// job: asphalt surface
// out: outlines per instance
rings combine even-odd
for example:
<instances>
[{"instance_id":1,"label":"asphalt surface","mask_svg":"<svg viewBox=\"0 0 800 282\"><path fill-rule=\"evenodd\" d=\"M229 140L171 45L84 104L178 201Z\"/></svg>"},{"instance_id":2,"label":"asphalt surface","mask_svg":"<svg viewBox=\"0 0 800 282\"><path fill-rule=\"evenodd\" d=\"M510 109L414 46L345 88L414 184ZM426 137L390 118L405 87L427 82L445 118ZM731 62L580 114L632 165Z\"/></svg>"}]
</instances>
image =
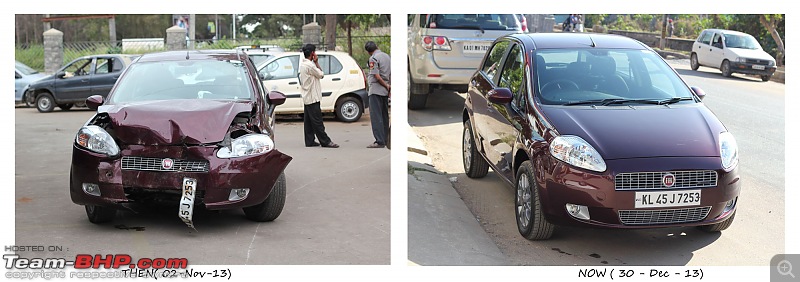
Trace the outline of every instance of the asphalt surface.
<instances>
[{"instance_id":1,"label":"asphalt surface","mask_svg":"<svg viewBox=\"0 0 800 282\"><path fill-rule=\"evenodd\" d=\"M698 86L707 93L704 102L736 137L740 151L740 172L743 183L736 219L730 228L720 233L707 233L691 228L669 228L642 230L618 230L564 227L559 228L552 239L545 241L527 241L517 231L513 210L514 190L504 183L492 171L483 179L470 179L464 174L461 156L463 93L438 90L429 97L426 110L410 111L408 120L414 132L419 135L436 170L444 172L472 214L510 262L517 265L768 265L771 257L784 251L785 241L784 161L785 85L773 82L762 82L758 79L739 75L729 78L722 77L718 70L707 68L691 71L686 60L669 61L689 85Z\"/></svg>"},{"instance_id":2,"label":"asphalt surface","mask_svg":"<svg viewBox=\"0 0 800 282\"><path fill-rule=\"evenodd\" d=\"M359 121L347 124L330 119L325 120L326 131L341 148L304 148L302 120L278 120L276 148L294 158L285 171L287 180L287 197L283 213L273 222L258 223L247 220L241 210L216 212L196 209L194 217L197 232L191 231L176 215L177 207L155 207L140 213L120 212L112 223L96 225L88 221L83 207L72 203L69 196L68 185L72 142L77 131L94 113L84 108L43 114L31 108L15 108L15 214L16 246L61 246L61 251L17 252L22 257L74 258L76 254L127 254L134 258L187 258L190 265L327 264L339 265L354 264L390 264L390 151L386 149L366 149L373 140L368 114Z\"/></svg>"}]
</instances>

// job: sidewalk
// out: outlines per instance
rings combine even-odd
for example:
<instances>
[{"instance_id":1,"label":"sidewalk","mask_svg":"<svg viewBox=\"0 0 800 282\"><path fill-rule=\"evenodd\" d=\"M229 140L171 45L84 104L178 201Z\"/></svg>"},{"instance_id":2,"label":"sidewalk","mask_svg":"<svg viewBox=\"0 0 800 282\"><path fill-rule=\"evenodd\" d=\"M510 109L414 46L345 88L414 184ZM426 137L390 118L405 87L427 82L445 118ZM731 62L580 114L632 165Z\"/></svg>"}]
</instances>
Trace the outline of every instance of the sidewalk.
<instances>
[{"instance_id":1,"label":"sidewalk","mask_svg":"<svg viewBox=\"0 0 800 282\"><path fill-rule=\"evenodd\" d=\"M468 209L445 175L434 168L422 142L410 126L408 132L408 257L410 265L510 265L509 261L485 232Z\"/></svg>"}]
</instances>

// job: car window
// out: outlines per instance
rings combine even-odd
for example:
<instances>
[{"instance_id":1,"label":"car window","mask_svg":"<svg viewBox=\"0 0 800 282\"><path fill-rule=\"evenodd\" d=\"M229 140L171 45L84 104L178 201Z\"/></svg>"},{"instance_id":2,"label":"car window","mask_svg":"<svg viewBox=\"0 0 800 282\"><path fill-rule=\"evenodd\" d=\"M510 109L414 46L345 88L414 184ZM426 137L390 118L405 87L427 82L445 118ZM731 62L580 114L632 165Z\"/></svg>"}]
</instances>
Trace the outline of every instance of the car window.
<instances>
[{"instance_id":1,"label":"car window","mask_svg":"<svg viewBox=\"0 0 800 282\"><path fill-rule=\"evenodd\" d=\"M95 70L95 74L103 74L117 72L123 70L123 64L119 59L115 58L98 58L96 64Z\"/></svg>"},{"instance_id":2,"label":"car window","mask_svg":"<svg viewBox=\"0 0 800 282\"><path fill-rule=\"evenodd\" d=\"M338 73L344 68L340 62L336 57L329 55L319 55L319 63L322 70L325 75Z\"/></svg>"},{"instance_id":3,"label":"car window","mask_svg":"<svg viewBox=\"0 0 800 282\"><path fill-rule=\"evenodd\" d=\"M15 79L18 79L22 78L20 74L18 73L20 72L15 72Z\"/></svg>"},{"instance_id":4,"label":"car window","mask_svg":"<svg viewBox=\"0 0 800 282\"><path fill-rule=\"evenodd\" d=\"M722 48L722 38L719 33L715 33L713 37L713 40L711 45L718 48Z\"/></svg>"},{"instance_id":5,"label":"car window","mask_svg":"<svg viewBox=\"0 0 800 282\"><path fill-rule=\"evenodd\" d=\"M130 66L125 76L118 83L109 100L113 103L123 103L139 101L185 99L200 99L229 100L252 99L252 90L249 84L250 78L243 61L189 60L191 61L171 61L136 63Z\"/></svg>"},{"instance_id":6,"label":"car window","mask_svg":"<svg viewBox=\"0 0 800 282\"><path fill-rule=\"evenodd\" d=\"M260 65L268 60L273 57L275 57L273 55L265 54L249 54L249 56L252 60L255 66L256 65Z\"/></svg>"},{"instance_id":7,"label":"car window","mask_svg":"<svg viewBox=\"0 0 800 282\"><path fill-rule=\"evenodd\" d=\"M491 81L493 81L501 62L509 46L509 41L500 41L492 47L492 49L486 54L489 54L485 61L483 66L481 70L487 77Z\"/></svg>"},{"instance_id":8,"label":"car window","mask_svg":"<svg viewBox=\"0 0 800 282\"><path fill-rule=\"evenodd\" d=\"M725 46L728 48L753 49L751 50L761 49L760 45L755 38L749 35L744 35L724 34L724 38Z\"/></svg>"},{"instance_id":9,"label":"car window","mask_svg":"<svg viewBox=\"0 0 800 282\"><path fill-rule=\"evenodd\" d=\"M281 57L269 63L263 68L259 72L265 80L272 80L292 78L296 78L299 64L299 55L295 55L293 56Z\"/></svg>"},{"instance_id":10,"label":"car window","mask_svg":"<svg viewBox=\"0 0 800 282\"><path fill-rule=\"evenodd\" d=\"M19 62L15 62L15 66L16 70L17 71L24 75L29 75L38 73L39 72L31 68L26 65Z\"/></svg>"},{"instance_id":11,"label":"car window","mask_svg":"<svg viewBox=\"0 0 800 282\"><path fill-rule=\"evenodd\" d=\"M436 14L430 16L425 27L429 28L450 29L487 30L521 30L521 26L516 17L512 14Z\"/></svg>"},{"instance_id":12,"label":"car window","mask_svg":"<svg viewBox=\"0 0 800 282\"><path fill-rule=\"evenodd\" d=\"M522 84L523 74L523 69L524 61L522 52L520 50L519 45L514 45L510 51L503 69L501 73L498 87L509 88L514 95L518 94Z\"/></svg>"},{"instance_id":13,"label":"car window","mask_svg":"<svg viewBox=\"0 0 800 282\"><path fill-rule=\"evenodd\" d=\"M90 73L92 58L88 58L86 59L81 59L74 62L70 64L64 68L65 78L69 77L78 76L88 75Z\"/></svg>"},{"instance_id":14,"label":"car window","mask_svg":"<svg viewBox=\"0 0 800 282\"><path fill-rule=\"evenodd\" d=\"M713 32L705 31L704 31L698 39L699 42L706 44L711 44L711 40L713 36Z\"/></svg>"}]
</instances>

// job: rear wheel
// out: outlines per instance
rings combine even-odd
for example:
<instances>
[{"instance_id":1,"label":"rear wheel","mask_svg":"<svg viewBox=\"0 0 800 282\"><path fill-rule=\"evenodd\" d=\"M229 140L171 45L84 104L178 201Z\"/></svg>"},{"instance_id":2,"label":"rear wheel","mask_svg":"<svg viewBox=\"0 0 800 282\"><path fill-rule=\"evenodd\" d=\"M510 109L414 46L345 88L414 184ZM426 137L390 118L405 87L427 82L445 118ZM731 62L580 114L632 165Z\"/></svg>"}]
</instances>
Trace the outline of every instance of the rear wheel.
<instances>
[{"instance_id":1,"label":"rear wheel","mask_svg":"<svg viewBox=\"0 0 800 282\"><path fill-rule=\"evenodd\" d=\"M112 208L105 207L93 205L85 205L86 214L90 222L97 224L101 223L110 222L115 218L116 214L116 210Z\"/></svg>"},{"instance_id":2,"label":"rear wheel","mask_svg":"<svg viewBox=\"0 0 800 282\"><path fill-rule=\"evenodd\" d=\"M55 106L55 102L53 96L49 93L42 93L37 96L36 101L36 106L38 111L44 113L53 111L53 110Z\"/></svg>"},{"instance_id":3,"label":"rear wheel","mask_svg":"<svg viewBox=\"0 0 800 282\"><path fill-rule=\"evenodd\" d=\"M545 240L550 238L554 232L555 226L546 220L543 212L539 192L535 180L533 167L530 161L524 161L518 170L517 177L515 203L515 213L517 220L518 230L523 237L530 240Z\"/></svg>"},{"instance_id":4,"label":"rear wheel","mask_svg":"<svg viewBox=\"0 0 800 282\"><path fill-rule=\"evenodd\" d=\"M474 142L474 135L471 127L471 123L468 119L464 124L462 146L462 156L464 168L467 176L471 178L481 178L487 175L489 166L487 161L481 156Z\"/></svg>"},{"instance_id":5,"label":"rear wheel","mask_svg":"<svg viewBox=\"0 0 800 282\"><path fill-rule=\"evenodd\" d=\"M723 76L726 77L731 77L732 73L730 68L730 64L728 60L724 60L720 68L721 71Z\"/></svg>"},{"instance_id":6,"label":"rear wheel","mask_svg":"<svg viewBox=\"0 0 800 282\"><path fill-rule=\"evenodd\" d=\"M59 104L58 106L61 110L66 111L70 110L74 105L75 104L69 103L67 104Z\"/></svg>"},{"instance_id":7,"label":"rear wheel","mask_svg":"<svg viewBox=\"0 0 800 282\"><path fill-rule=\"evenodd\" d=\"M363 113L363 106L362 102L358 99L351 96L341 97L337 102L335 108L335 112L337 117L340 121L347 122L354 122L359 120Z\"/></svg>"},{"instance_id":8,"label":"rear wheel","mask_svg":"<svg viewBox=\"0 0 800 282\"><path fill-rule=\"evenodd\" d=\"M697 54L692 52L690 60L691 68L691 69L696 71L697 70L699 69L699 62L697 58Z\"/></svg>"},{"instance_id":9,"label":"rear wheel","mask_svg":"<svg viewBox=\"0 0 800 282\"><path fill-rule=\"evenodd\" d=\"M413 82L410 71L408 73L408 87L409 91L408 104L408 109L415 110L424 109L427 101L428 95L430 91L430 84L418 84Z\"/></svg>"},{"instance_id":10,"label":"rear wheel","mask_svg":"<svg viewBox=\"0 0 800 282\"><path fill-rule=\"evenodd\" d=\"M261 222L272 221L276 219L281 213L285 203L286 193L286 185L285 175L283 172L276 181L270 194L264 202L255 206L242 208L247 218L254 221Z\"/></svg>"},{"instance_id":11,"label":"rear wheel","mask_svg":"<svg viewBox=\"0 0 800 282\"><path fill-rule=\"evenodd\" d=\"M703 231L708 232L718 232L722 231L726 229L731 225L734 220L734 218L736 213L734 210L734 213L727 219L721 222L714 224L702 226L698 226L697 228Z\"/></svg>"},{"instance_id":12,"label":"rear wheel","mask_svg":"<svg viewBox=\"0 0 800 282\"><path fill-rule=\"evenodd\" d=\"M760 77L762 81L766 82L770 80L771 79L771 75L761 75Z\"/></svg>"}]
</instances>

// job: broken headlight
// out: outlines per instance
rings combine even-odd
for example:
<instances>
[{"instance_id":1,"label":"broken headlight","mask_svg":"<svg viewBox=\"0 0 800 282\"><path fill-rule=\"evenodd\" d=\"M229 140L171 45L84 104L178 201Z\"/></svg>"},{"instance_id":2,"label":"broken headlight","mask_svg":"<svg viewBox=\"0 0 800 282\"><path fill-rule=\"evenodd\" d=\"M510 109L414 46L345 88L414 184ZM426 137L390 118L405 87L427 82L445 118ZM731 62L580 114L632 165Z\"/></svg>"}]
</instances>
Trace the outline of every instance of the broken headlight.
<instances>
[{"instance_id":1,"label":"broken headlight","mask_svg":"<svg viewBox=\"0 0 800 282\"><path fill-rule=\"evenodd\" d=\"M268 152L274 149L274 142L268 135L262 134L247 134L232 140L229 147L221 147L217 152L217 158L228 158L239 157L263 154Z\"/></svg>"},{"instance_id":2,"label":"broken headlight","mask_svg":"<svg viewBox=\"0 0 800 282\"><path fill-rule=\"evenodd\" d=\"M76 144L88 150L98 153L104 154L108 156L115 156L119 154L120 150L119 148L111 136L101 127L94 125L89 125L81 128L77 134L75 140Z\"/></svg>"}]
</instances>

